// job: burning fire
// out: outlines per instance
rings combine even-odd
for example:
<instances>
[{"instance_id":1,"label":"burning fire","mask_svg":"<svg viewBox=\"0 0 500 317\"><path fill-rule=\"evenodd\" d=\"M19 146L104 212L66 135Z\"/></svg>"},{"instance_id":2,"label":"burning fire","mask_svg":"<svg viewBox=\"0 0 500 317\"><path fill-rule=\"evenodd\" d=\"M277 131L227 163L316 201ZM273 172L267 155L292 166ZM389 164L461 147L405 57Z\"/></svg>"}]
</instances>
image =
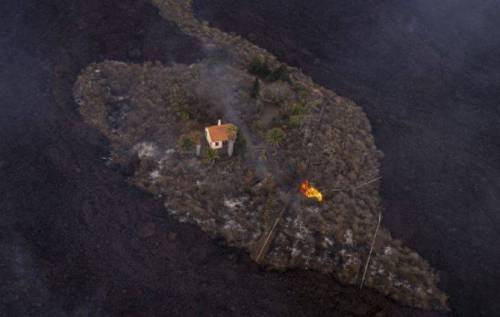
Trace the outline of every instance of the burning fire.
<instances>
[{"instance_id":1,"label":"burning fire","mask_svg":"<svg viewBox=\"0 0 500 317\"><path fill-rule=\"evenodd\" d=\"M302 193L308 198L315 199L319 202L322 202L323 198L323 196L321 192L317 189L314 187L310 185L309 181L305 180L305 181L301 183L300 188L301 193Z\"/></svg>"}]
</instances>

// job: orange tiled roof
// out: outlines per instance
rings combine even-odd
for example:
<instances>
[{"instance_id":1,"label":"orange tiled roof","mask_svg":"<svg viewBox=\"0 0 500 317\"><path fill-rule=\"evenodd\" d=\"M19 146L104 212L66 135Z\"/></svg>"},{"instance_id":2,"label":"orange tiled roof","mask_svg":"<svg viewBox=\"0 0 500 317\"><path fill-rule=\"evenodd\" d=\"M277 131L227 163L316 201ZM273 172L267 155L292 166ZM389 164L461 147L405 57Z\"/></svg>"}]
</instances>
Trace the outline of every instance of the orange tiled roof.
<instances>
[{"instance_id":1,"label":"orange tiled roof","mask_svg":"<svg viewBox=\"0 0 500 317\"><path fill-rule=\"evenodd\" d=\"M207 127L208 132L210 135L210 137L213 142L222 141L226 141L232 138L234 138L236 130L236 126L232 124L224 124L220 125L215 125Z\"/></svg>"}]
</instances>

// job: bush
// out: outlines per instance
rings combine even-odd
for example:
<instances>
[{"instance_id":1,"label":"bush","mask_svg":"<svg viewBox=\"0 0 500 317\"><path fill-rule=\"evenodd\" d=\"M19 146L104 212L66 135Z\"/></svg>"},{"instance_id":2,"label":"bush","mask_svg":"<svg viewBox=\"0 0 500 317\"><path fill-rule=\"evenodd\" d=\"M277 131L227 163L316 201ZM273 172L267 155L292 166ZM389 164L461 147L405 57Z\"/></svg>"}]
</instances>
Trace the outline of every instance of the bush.
<instances>
[{"instance_id":1,"label":"bush","mask_svg":"<svg viewBox=\"0 0 500 317\"><path fill-rule=\"evenodd\" d=\"M293 92L290 88L288 84L281 82L277 82L266 85L262 90L262 99L264 102L273 104L279 106L285 102L292 96Z\"/></svg>"},{"instance_id":2,"label":"bush","mask_svg":"<svg viewBox=\"0 0 500 317\"><path fill-rule=\"evenodd\" d=\"M265 128L262 122L257 120L255 121L253 121L251 125L251 129L254 130L252 131L261 135L263 134L264 127Z\"/></svg>"},{"instance_id":3,"label":"bush","mask_svg":"<svg viewBox=\"0 0 500 317\"><path fill-rule=\"evenodd\" d=\"M294 103L291 108L290 111L291 116L298 115L305 115L310 111L304 103Z\"/></svg>"},{"instance_id":4,"label":"bush","mask_svg":"<svg viewBox=\"0 0 500 317\"><path fill-rule=\"evenodd\" d=\"M237 130L237 138L235 144L235 152L238 154L242 154L245 152L246 148L246 140L243 136L241 132L241 130Z\"/></svg>"},{"instance_id":5,"label":"bush","mask_svg":"<svg viewBox=\"0 0 500 317\"><path fill-rule=\"evenodd\" d=\"M193 150L194 150L195 146L200 143L201 135L202 134L198 131L193 131L189 133L182 135L179 139L178 143L178 147L184 152L189 152Z\"/></svg>"},{"instance_id":6,"label":"bush","mask_svg":"<svg viewBox=\"0 0 500 317\"><path fill-rule=\"evenodd\" d=\"M268 130L266 134L266 138L269 143L273 145L277 145L281 144L285 137L285 132L280 128L273 128L269 130Z\"/></svg>"},{"instance_id":7,"label":"bush","mask_svg":"<svg viewBox=\"0 0 500 317\"><path fill-rule=\"evenodd\" d=\"M203 161L206 163L214 163L219 157L218 151L209 147L208 147L203 156Z\"/></svg>"},{"instance_id":8,"label":"bush","mask_svg":"<svg viewBox=\"0 0 500 317\"><path fill-rule=\"evenodd\" d=\"M254 82L252 87L251 94L250 94L252 98L257 99L259 97L260 93L260 82L258 78L255 78Z\"/></svg>"},{"instance_id":9,"label":"bush","mask_svg":"<svg viewBox=\"0 0 500 317\"><path fill-rule=\"evenodd\" d=\"M289 73L288 68L283 64L274 69L270 68L267 61L263 61L255 56L249 64L247 69L249 73L258 77L272 82L280 80L283 81L290 82Z\"/></svg>"},{"instance_id":10,"label":"bush","mask_svg":"<svg viewBox=\"0 0 500 317\"><path fill-rule=\"evenodd\" d=\"M303 122L303 116L301 115L291 115L289 118L288 122L289 126L293 128L297 128L301 126Z\"/></svg>"},{"instance_id":11,"label":"bush","mask_svg":"<svg viewBox=\"0 0 500 317\"><path fill-rule=\"evenodd\" d=\"M308 98L310 94L309 90L302 84L294 82L295 83L292 83L293 90L295 91L297 95L300 100L304 100Z\"/></svg>"},{"instance_id":12,"label":"bush","mask_svg":"<svg viewBox=\"0 0 500 317\"><path fill-rule=\"evenodd\" d=\"M271 70L268 65L267 61L263 61L256 57L249 63L248 70L249 73L264 79L265 78L266 78L271 74Z\"/></svg>"},{"instance_id":13,"label":"bush","mask_svg":"<svg viewBox=\"0 0 500 317\"><path fill-rule=\"evenodd\" d=\"M186 91L178 84L173 84L169 89L168 98L167 96L168 102L176 114L184 121L188 120L191 116L189 110L189 97Z\"/></svg>"},{"instance_id":14,"label":"bush","mask_svg":"<svg viewBox=\"0 0 500 317\"><path fill-rule=\"evenodd\" d=\"M181 138L180 143L179 145L182 151L187 152L192 151L194 147L194 143L193 142L189 137L185 136Z\"/></svg>"},{"instance_id":15,"label":"bush","mask_svg":"<svg viewBox=\"0 0 500 317\"><path fill-rule=\"evenodd\" d=\"M271 81L276 81L280 80L282 81L289 82L290 81L289 74L287 67L283 64L281 64L281 65L272 71L267 77L268 80Z\"/></svg>"}]
</instances>

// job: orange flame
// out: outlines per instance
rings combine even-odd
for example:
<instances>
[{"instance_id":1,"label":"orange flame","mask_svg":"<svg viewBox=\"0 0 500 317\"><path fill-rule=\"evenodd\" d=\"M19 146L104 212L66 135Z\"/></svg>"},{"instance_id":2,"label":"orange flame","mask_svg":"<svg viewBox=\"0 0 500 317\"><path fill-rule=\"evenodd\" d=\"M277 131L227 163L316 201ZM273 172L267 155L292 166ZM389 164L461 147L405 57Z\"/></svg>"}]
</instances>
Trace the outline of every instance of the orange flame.
<instances>
[{"instance_id":1,"label":"orange flame","mask_svg":"<svg viewBox=\"0 0 500 317\"><path fill-rule=\"evenodd\" d=\"M314 187L310 185L309 181L305 180L305 181L301 183L300 188L301 193L305 195L308 198L315 199L319 202L322 202L323 198L323 196L321 192L317 189Z\"/></svg>"}]
</instances>

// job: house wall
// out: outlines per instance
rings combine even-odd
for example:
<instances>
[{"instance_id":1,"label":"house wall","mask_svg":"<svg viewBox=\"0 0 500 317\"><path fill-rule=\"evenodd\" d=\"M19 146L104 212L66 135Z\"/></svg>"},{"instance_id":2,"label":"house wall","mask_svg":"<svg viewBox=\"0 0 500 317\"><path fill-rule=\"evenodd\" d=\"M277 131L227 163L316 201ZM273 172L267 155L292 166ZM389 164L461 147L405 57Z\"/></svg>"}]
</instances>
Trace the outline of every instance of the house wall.
<instances>
[{"instance_id":1,"label":"house wall","mask_svg":"<svg viewBox=\"0 0 500 317\"><path fill-rule=\"evenodd\" d=\"M223 147L223 143L222 141L216 142L212 141L212 140L209 133L207 128L205 128L205 136L208 143L210 147L210 148L215 149L219 149Z\"/></svg>"},{"instance_id":2,"label":"house wall","mask_svg":"<svg viewBox=\"0 0 500 317\"><path fill-rule=\"evenodd\" d=\"M212 142L210 143L210 147L213 149L219 149L223 147L223 142L221 141L217 142Z\"/></svg>"}]
</instances>

